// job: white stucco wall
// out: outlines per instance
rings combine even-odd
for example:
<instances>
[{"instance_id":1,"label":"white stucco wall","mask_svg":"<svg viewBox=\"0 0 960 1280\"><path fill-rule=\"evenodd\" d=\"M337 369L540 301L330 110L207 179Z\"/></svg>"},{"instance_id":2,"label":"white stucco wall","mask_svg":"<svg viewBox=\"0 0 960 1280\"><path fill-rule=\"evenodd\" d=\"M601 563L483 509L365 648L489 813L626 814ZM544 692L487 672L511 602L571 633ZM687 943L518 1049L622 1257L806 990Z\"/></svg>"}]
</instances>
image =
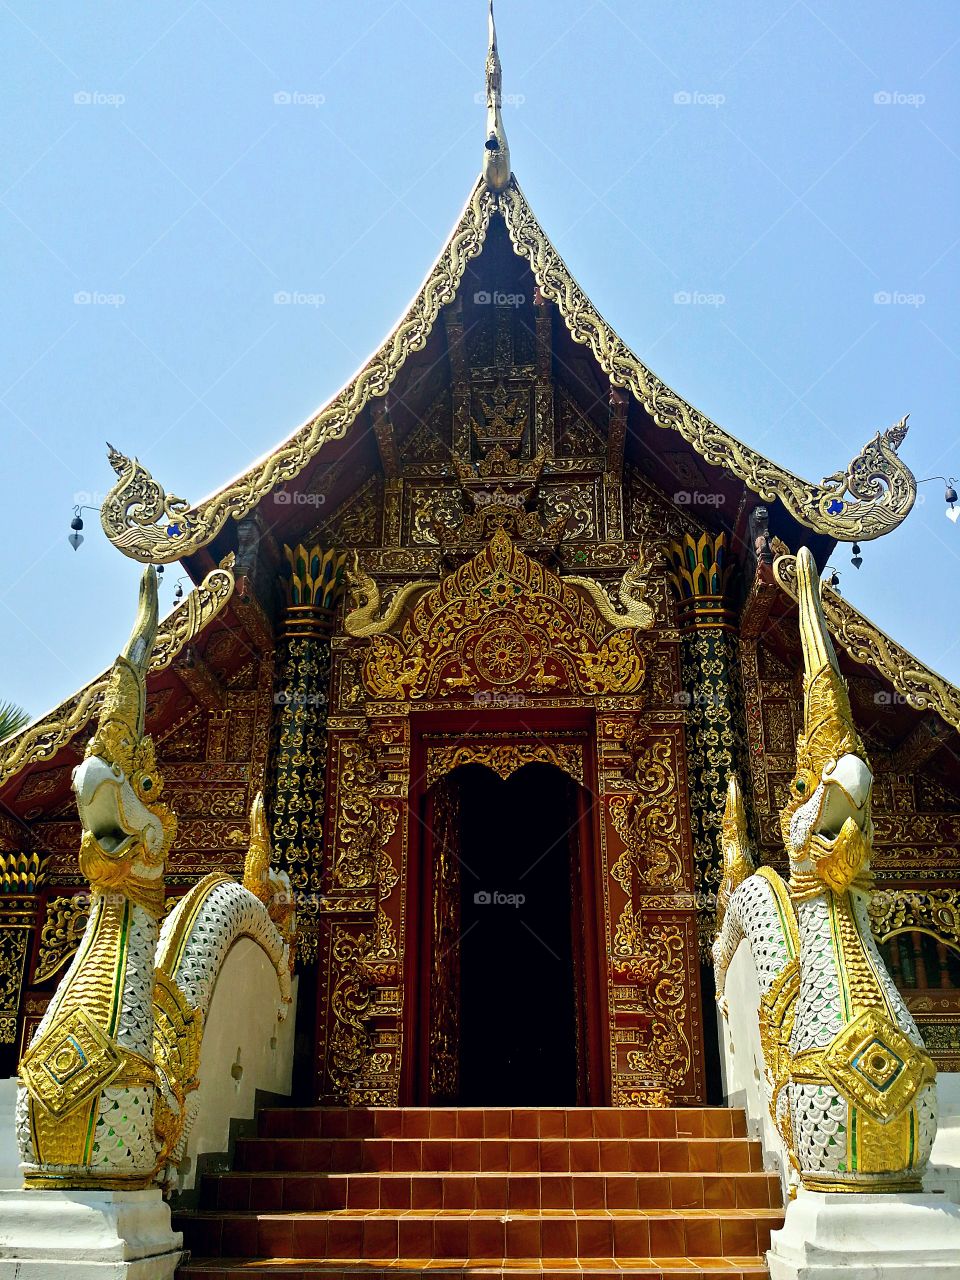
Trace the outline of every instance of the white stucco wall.
<instances>
[{"instance_id":1,"label":"white stucco wall","mask_svg":"<svg viewBox=\"0 0 960 1280\"><path fill-rule=\"evenodd\" d=\"M198 1112L181 1166L179 1190L193 1188L198 1154L227 1152L231 1120L253 1117L257 1089L287 1095L291 1090L298 979L293 979L293 1000L283 1022L275 1020L280 988L274 966L259 946L243 937L229 951L216 982L207 1017L202 1044Z\"/></svg>"},{"instance_id":2,"label":"white stucco wall","mask_svg":"<svg viewBox=\"0 0 960 1280\"><path fill-rule=\"evenodd\" d=\"M940 1073L937 1078L937 1087L939 1106L939 1126L932 1153L929 1171L924 1181L924 1189L931 1191L941 1191L956 1203L960 1204L960 1073Z\"/></svg>"},{"instance_id":3,"label":"white stucco wall","mask_svg":"<svg viewBox=\"0 0 960 1280\"><path fill-rule=\"evenodd\" d=\"M749 1135L762 1142L765 1168L779 1171L785 1195L791 1170L785 1147L769 1113L763 1081L763 1057L760 1042L758 1016L760 993L758 978L749 947L743 943L736 952L728 970L725 983L725 996L729 1016L718 1018L724 1095L728 1105L746 1110Z\"/></svg>"},{"instance_id":4,"label":"white stucco wall","mask_svg":"<svg viewBox=\"0 0 960 1280\"><path fill-rule=\"evenodd\" d=\"M0 1189L15 1189L22 1186L22 1179L19 1166L19 1156L15 1133L15 1110L17 1087L17 1078L0 1079Z\"/></svg>"}]
</instances>

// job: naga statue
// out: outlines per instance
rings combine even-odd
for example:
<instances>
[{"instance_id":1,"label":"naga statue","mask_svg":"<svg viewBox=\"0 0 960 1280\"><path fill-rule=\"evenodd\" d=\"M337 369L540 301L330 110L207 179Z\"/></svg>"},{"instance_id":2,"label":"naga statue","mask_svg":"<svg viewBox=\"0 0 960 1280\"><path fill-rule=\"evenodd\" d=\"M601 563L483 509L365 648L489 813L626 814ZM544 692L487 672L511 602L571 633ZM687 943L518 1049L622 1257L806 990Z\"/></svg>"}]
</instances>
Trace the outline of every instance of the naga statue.
<instances>
[{"instance_id":1,"label":"naga statue","mask_svg":"<svg viewBox=\"0 0 960 1280\"><path fill-rule=\"evenodd\" d=\"M873 831L871 805L873 777L823 616L817 570L810 550L802 547L797 558L800 633L804 660L804 724L797 741L796 771L781 816L781 829L790 864L789 886L769 867L753 872L741 797L735 780L730 783L723 830L724 879L718 903L718 934L713 950L720 1007L727 971L741 939L748 941L762 990L759 1017L771 1113L807 1190L865 1192L919 1191L937 1128L935 1067L874 943L868 915Z\"/></svg>"},{"instance_id":2,"label":"naga statue","mask_svg":"<svg viewBox=\"0 0 960 1280\"><path fill-rule=\"evenodd\" d=\"M203 1024L222 964L235 941L246 936L259 945L276 969L281 988L277 1018L284 1018L291 991L291 954L295 925L290 881L270 870L270 845L260 797L254 802L243 886L227 874L211 873L186 893L165 918L164 870L176 833L176 817L160 799L163 789L152 739L145 734L146 674L157 628L157 575L150 565L142 578L138 614L129 642L112 669L95 732L72 779L83 831L78 864L92 891L89 918L76 955L58 987L19 1067L17 1139L27 1187L126 1190L170 1183L183 1155L195 1114Z\"/></svg>"}]
</instances>

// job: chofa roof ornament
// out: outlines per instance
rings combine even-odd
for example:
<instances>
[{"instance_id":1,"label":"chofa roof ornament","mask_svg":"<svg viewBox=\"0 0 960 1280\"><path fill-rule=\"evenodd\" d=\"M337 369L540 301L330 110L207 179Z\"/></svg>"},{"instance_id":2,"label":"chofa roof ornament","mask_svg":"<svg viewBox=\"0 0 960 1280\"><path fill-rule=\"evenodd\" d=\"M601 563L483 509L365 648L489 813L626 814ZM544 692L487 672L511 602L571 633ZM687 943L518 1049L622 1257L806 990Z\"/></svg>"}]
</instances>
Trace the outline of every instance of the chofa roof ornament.
<instances>
[{"instance_id":1,"label":"chofa roof ornament","mask_svg":"<svg viewBox=\"0 0 960 1280\"><path fill-rule=\"evenodd\" d=\"M497 44L493 0L489 0L489 43L486 64L486 89L487 131L484 147L483 178L490 191L498 192L506 188L511 178L510 154L501 116L502 94L502 73Z\"/></svg>"}]
</instances>

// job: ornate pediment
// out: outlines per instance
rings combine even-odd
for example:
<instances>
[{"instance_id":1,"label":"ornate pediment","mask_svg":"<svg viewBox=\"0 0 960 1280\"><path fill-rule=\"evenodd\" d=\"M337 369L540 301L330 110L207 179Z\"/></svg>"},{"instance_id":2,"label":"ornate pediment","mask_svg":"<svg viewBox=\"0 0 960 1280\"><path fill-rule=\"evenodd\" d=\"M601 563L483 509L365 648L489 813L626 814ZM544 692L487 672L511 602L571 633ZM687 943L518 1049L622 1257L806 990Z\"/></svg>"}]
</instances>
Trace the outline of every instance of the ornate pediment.
<instances>
[{"instance_id":1,"label":"ornate pediment","mask_svg":"<svg viewBox=\"0 0 960 1280\"><path fill-rule=\"evenodd\" d=\"M483 550L423 595L395 634L372 635L362 678L370 696L380 700L452 698L464 701L491 689L526 694L568 692L602 695L634 692L644 677L644 660L638 641L636 616L615 614L607 600L601 610L580 583L575 586L520 550L504 529L498 529Z\"/></svg>"}]
</instances>

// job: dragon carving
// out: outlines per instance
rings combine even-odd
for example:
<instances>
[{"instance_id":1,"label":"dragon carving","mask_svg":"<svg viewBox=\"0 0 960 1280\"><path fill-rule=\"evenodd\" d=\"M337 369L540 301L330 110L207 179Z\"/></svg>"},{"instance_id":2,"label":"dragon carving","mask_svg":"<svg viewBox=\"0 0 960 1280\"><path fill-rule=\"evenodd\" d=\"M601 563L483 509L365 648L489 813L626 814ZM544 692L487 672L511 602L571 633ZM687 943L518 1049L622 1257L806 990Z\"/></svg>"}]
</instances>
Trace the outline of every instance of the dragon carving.
<instances>
[{"instance_id":1,"label":"dragon carving","mask_svg":"<svg viewBox=\"0 0 960 1280\"><path fill-rule=\"evenodd\" d=\"M655 618L654 610L645 598L645 578L653 565L643 550L636 562L627 569L617 586L617 602L622 612L612 605L610 598L597 582L589 578L575 575L564 575L563 581L587 591L604 620L617 629L633 628L645 630L653 626Z\"/></svg>"},{"instance_id":2,"label":"dragon carving","mask_svg":"<svg viewBox=\"0 0 960 1280\"><path fill-rule=\"evenodd\" d=\"M797 558L800 633L804 659L804 727L798 736L796 770L781 817L781 831L790 861L789 886L768 867L753 873L741 798L735 781L731 781L724 822L725 876L718 903L718 934L713 953L721 1008L727 970L741 940L748 940L762 990L759 1017L771 1112L806 1188L817 1191L898 1191L919 1189L936 1133L935 1071L915 1024L880 957L870 927L873 774L852 716L848 694L824 620L816 567L810 550L802 548Z\"/></svg>"},{"instance_id":3,"label":"dragon carving","mask_svg":"<svg viewBox=\"0 0 960 1280\"><path fill-rule=\"evenodd\" d=\"M344 625L347 635L358 638L365 638L386 633L401 616L407 603L413 594L436 584L423 580L414 581L405 584L398 589L381 615L382 600L380 590L376 582L360 565L358 556L355 552L353 567L347 574L347 584L350 592L351 610L346 614Z\"/></svg>"},{"instance_id":4,"label":"dragon carving","mask_svg":"<svg viewBox=\"0 0 960 1280\"><path fill-rule=\"evenodd\" d=\"M286 876L271 872L269 840L260 796L254 803L251 818L252 837L242 885L223 873L208 874L165 916L164 870L176 835L177 818L161 799L163 787L151 738L145 734L146 672L157 628L157 575L152 565L143 573L138 614L130 640L111 671L97 728L72 779L82 826L79 863L91 889L89 919L78 950L20 1064L16 1131L26 1185L37 1188L135 1189L169 1182L183 1155L195 1113L203 1024L221 966L235 941L247 936L260 946L277 970L281 996L276 1016L284 1018L290 998L290 956L295 927L292 896Z\"/></svg>"}]
</instances>

